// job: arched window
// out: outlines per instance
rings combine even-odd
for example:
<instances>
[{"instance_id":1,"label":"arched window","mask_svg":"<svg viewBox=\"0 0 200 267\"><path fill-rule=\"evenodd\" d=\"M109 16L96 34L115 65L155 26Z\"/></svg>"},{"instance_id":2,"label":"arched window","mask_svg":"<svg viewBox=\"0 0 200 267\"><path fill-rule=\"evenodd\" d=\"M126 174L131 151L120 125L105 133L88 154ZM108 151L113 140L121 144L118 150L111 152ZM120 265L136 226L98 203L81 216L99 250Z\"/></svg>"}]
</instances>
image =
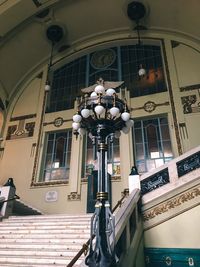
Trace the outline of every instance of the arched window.
<instances>
[{"instance_id":1,"label":"arched window","mask_svg":"<svg viewBox=\"0 0 200 267\"><path fill-rule=\"evenodd\" d=\"M46 112L54 112L73 108L76 97L81 94L81 89L93 84L101 77L105 80L112 81L117 81L121 80L125 82L125 85L130 92L131 97L135 97L162 92L167 90L167 88L164 77L161 47L160 45L144 45L140 46L136 45L126 45L124 46L112 47L96 51L81 57L65 65L54 72L51 92L48 106ZM141 77L138 75L138 71L141 64L146 70L146 74Z\"/></svg>"}]
</instances>

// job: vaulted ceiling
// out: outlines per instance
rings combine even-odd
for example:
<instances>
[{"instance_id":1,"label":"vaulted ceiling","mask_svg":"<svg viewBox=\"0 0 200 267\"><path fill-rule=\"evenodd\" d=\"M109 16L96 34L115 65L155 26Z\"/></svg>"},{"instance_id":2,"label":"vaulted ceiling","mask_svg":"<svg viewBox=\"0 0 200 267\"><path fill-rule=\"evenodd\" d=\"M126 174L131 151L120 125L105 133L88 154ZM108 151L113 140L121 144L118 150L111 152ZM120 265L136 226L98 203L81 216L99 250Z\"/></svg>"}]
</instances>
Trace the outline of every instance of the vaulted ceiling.
<instances>
[{"instance_id":1,"label":"vaulted ceiling","mask_svg":"<svg viewBox=\"0 0 200 267\"><path fill-rule=\"evenodd\" d=\"M127 6L130 0L0 0L0 93L2 97L9 100L15 93L24 77L46 62L50 54L51 44L46 36L46 31L50 24L57 24L62 26L65 32L64 37L61 42L57 45L56 50L55 58L59 59L63 57L67 54L73 53L77 50L96 43L114 38L115 35L119 36L125 33L129 36L136 37L136 33L133 29L135 25L127 16ZM198 42L200 41L200 15L199 17L200 4L200 0L172 0L168 1L164 0L138 0L146 5L147 11L147 16L143 19L142 23L148 28L148 32L157 32L176 33L187 37Z\"/></svg>"}]
</instances>

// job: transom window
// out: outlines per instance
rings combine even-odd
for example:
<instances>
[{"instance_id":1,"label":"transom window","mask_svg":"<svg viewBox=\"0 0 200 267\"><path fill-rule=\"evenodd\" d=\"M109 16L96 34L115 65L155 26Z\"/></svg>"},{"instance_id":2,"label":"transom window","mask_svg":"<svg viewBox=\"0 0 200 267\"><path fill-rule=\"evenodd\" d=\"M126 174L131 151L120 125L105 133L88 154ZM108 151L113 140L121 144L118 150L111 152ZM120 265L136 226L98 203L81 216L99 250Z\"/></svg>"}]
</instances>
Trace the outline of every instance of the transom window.
<instances>
[{"instance_id":1,"label":"transom window","mask_svg":"<svg viewBox=\"0 0 200 267\"><path fill-rule=\"evenodd\" d=\"M134 140L134 148L136 160L136 164L139 172L142 173L147 172L160 166L169 161L173 158L172 148L171 145L169 129L168 125L168 121L166 117L160 117L162 118L157 118L135 121L134 126L133 136Z\"/></svg>"},{"instance_id":2,"label":"transom window","mask_svg":"<svg viewBox=\"0 0 200 267\"><path fill-rule=\"evenodd\" d=\"M131 97L135 97L162 92L167 90L164 75L161 48L159 45L144 45L140 46L136 45L127 45L125 46L113 47L101 50L98 50L87 55L81 57L65 65L54 72L52 86L46 112L54 112L73 108L76 97L81 95L81 89L93 84L101 77L106 81L124 81L126 86L130 92ZM141 64L146 70L146 74L139 78L138 71Z\"/></svg>"},{"instance_id":3,"label":"transom window","mask_svg":"<svg viewBox=\"0 0 200 267\"><path fill-rule=\"evenodd\" d=\"M45 150L44 151L44 165L42 170L41 181L47 182L50 181L64 180L66 181L69 177L70 162L71 152L72 132L71 129L66 131L60 132L52 132L47 134Z\"/></svg>"}]
</instances>

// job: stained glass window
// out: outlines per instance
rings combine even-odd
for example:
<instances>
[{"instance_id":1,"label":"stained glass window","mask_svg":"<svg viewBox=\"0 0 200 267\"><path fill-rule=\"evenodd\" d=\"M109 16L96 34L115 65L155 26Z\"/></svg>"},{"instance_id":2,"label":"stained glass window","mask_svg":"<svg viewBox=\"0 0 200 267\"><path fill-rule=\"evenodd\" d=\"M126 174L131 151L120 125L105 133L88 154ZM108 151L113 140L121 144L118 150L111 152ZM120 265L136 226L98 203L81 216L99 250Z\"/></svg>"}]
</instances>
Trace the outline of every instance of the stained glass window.
<instances>
[{"instance_id":1,"label":"stained glass window","mask_svg":"<svg viewBox=\"0 0 200 267\"><path fill-rule=\"evenodd\" d=\"M43 173L41 176L41 181L46 181L44 182L62 180L66 180L69 178L70 160L71 153L72 131L70 130L67 131L61 132L52 132L47 134L46 143L46 149L44 153L45 157L44 158L44 164Z\"/></svg>"},{"instance_id":2,"label":"stained glass window","mask_svg":"<svg viewBox=\"0 0 200 267\"><path fill-rule=\"evenodd\" d=\"M81 89L93 84L101 77L106 81L117 81L121 80L124 81L124 85L130 92L130 97L135 97L157 93L163 92L167 90L164 74L163 63L162 59L161 46L157 45L144 45L140 46L136 45L126 45L98 50L68 63L54 72L53 77L52 86L46 112L54 112L73 108L76 97L81 94ZM142 76L137 75L141 65L146 70L146 74Z\"/></svg>"},{"instance_id":3,"label":"stained glass window","mask_svg":"<svg viewBox=\"0 0 200 267\"><path fill-rule=\"evenodd\" d=\"M173 158L172 148L171 143L169 129L168 125L168 121L166 117L160 117L158 118L149 119L143 120L135 121L133 134L134 142L134 148L136 160L136 164L139 172L142 173L149 171L158 167L169 161Z\"/></svg>"}]
</instances>

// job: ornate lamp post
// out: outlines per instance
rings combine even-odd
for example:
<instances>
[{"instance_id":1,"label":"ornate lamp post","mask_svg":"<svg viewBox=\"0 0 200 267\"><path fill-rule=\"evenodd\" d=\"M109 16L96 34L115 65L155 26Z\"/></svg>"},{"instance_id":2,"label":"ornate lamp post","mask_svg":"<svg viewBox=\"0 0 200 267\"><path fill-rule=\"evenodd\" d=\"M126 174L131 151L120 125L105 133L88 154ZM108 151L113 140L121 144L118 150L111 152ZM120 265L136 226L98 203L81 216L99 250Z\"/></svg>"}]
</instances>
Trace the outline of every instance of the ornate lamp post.
<instances>
[{"instance_id":1,"label":"ornate lamp post","mask_svg":"<svg viewBox=\"0 0 200 267\"><path fill-rule=\"evenodd\" d=\"M98 79L96 87L92 86L81 91L90 93L90 96L86 94L83 101L79 104L77 113L73 117L73 121L72 125L74 132L77 136L85 134L86 131L92 135L93 144L97 145L98 173L98 186L97 199L94 213L91 220L91 233L90 250L85 262L90 267L112 267L116 266L116 260L114 240L115 240L115 225L114 218L110 210L110 206L108 198L109 186L107 171L107 159L108 139L112 141L114 136L119 138L121 129L124 133L128 133L134 122L130 118L130 114L126 102L118 98L117 94L113 88L109 88L105 91L106 83L102 79ZM122 84L122 82L118 83L112 83L113 84L118 86ZM111 83L107 82L110 86Z\"/></svg>"}]
</instances>

